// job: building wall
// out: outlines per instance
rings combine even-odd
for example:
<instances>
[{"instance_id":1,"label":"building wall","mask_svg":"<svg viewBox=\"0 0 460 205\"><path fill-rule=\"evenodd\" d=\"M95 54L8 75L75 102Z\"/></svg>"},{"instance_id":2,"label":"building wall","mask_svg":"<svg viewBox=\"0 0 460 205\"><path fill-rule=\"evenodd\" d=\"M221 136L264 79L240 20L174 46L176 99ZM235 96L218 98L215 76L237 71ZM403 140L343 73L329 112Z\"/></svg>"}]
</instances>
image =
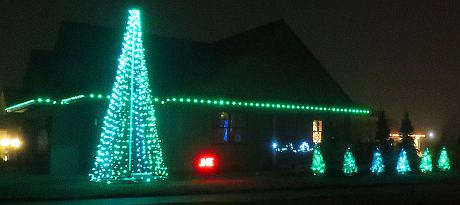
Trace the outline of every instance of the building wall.
<instances>
[{"instance_id":1,"label":"building wall","mask_svg":"<svg viewBox=\"0 0 460 205\"><path fill-rule=\"evenodd\" d=\"M215 153L219 157L221 172L230 172L267 170L272 168L272 142L276 141L287 143L305 139L311 140L312 126L312 119L318 119L323 120L323 144L333 152L341 149L349 137L347 135L349 129L346 117L306 113L239 110L234 110L204 107L184 107L170 106L159 109L159 129L163 137L166 154L167 162L173 174L179 174L190 173L194 171L192 161L197 154L208 151ZM227 112L239 114L245 116L246 126L246 132L241 138L241 142L215 142L220 137L216 131L217 127L216 123L220 112ZM329 159L335 160L338 155L330 155ZM331 167L336 163L332 162Z\"/></svg>"},{"instance_id":2,"label":"building wall","mask_svg":"<svg viewBox=\"0 0 460 205\"><path fill-rule=\"evenodd\" d=\"M49 146L48 139L50 120L49 110L45 109L30 109L29 111L20 113L9 113L1 117L0 118L0 129L7 130L7 138L15 138L19 139L19 147L13 148L11 145L7 147L9 151L8 162L2 165L4 169L11 170L15 172L40 173L49 173Z\"/></svg>"},{"instance_id":3,"label":"building wall","mask_svg":"<svg viewBox=\"0 0 460 205\"><path fill-rule=\"evenodd\" d=\"M100 117L102 113L100 104L90 103L77 104L61 107L56 110L52 118L52 127L50 133L51 161L51 174L58 175L63 175L89 173L90 168L94 158L92 157L96 150L96 142L98 139L98 135L100 123Z\"/></svg>"},{"instance_id":4,"label":"building wall","mask_svg":"<svg viewBox=\"0 0 460 205\"><path fill-rule=\"evenodd\" d=\"M165 161L172 176L181 176L195 173L194 160L199 153L211 152L218 156L219 172L238 172L264 170L272 169L272 157L273 151L271 145L274 140L286 142L301 139L311 139L312 119L323 119L323 140L324 146L336 151L347 141L348 126L346 117L338 115L286 112L223 109L218 107L178 105L162 105L157 107L157 124L165 157ZM62 107L53 116L50 141L51 151L51 174L60 175L66 175L73 174L84 175L89 173L93 162L100 133L101 120L106 111L104 105L90 102ZM243 129L240 141L223 142L218 130L219 124L219 115L224 111L239 116L236 121L241 124L234 129ZM340 155L331 155L329 159L334 160Z\"/></svg>"}]
</instances>

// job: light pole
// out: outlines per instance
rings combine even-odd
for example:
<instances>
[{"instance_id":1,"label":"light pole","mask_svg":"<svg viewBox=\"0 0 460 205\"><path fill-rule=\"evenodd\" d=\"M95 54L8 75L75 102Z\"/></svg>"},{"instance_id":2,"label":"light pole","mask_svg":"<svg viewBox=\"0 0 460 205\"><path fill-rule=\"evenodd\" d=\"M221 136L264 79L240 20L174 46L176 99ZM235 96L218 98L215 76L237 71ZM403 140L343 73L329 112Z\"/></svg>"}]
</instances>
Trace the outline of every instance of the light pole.
<instances>
[{"instance_id":1,"label":"light pole","mask_svg":"<svg viewBox=\"0 0 460 205\"><path fill-rule=\"evenodd\" d=\"M431 139L432 139L436 136L435 135L433 131L429 131L428 133L428 137Z\"/></svg>"}]
</instances>

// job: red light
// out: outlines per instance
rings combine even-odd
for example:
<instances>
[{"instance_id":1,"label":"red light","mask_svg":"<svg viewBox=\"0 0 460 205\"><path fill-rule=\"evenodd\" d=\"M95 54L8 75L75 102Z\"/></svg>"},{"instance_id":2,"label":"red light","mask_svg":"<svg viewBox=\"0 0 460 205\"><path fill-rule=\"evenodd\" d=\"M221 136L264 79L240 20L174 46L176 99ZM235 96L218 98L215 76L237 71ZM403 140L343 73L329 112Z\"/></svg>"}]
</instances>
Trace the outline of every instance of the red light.
<instances>
[{"instance_id":1,"label":"red light","mask_svg":"<svg viewBox=\"0 0 460 205\"><path fill-rule=\"evenodd\" d=\"M194 166L198 173L206 175L214 174L218 168L219 164L219 159L214 153L209 151L204 151L206 152L200 153L194 158L194 163L193 161Z\"/></svg>"},{"instance_id":2,"label":"red light","mask_svg":"<svg viewBox=\"0 0 460 205\"><path fill-rule=\"evenodd\" d=\"M200 164L199 162L198 167L204 168L205 167L214 167L214 157L202 157L204 158L200 158Z\"/></svg>"}]
</instances>

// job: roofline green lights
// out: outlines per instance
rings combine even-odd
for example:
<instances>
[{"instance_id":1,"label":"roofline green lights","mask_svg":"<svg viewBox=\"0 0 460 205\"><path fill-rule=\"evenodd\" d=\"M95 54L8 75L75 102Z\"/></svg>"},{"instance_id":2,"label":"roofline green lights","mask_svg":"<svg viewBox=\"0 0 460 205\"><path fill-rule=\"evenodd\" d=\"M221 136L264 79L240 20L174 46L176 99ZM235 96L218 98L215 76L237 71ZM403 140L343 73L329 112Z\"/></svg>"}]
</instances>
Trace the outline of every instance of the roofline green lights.
<instances>
[{"instance_id":1,"label":"roofline green lights","mask_svg":"<svg viewBox=\"0 0 460 205\"><path fill-rule=\"evenodd\" d=\"M60 104L70 104L71 102L85 97L85 95L78 95L76 96L75 96L67 98L61 100Z\"/></svg>"},{"instance_id":2,"label":"roofline green lights","mask_svg":"<svg viewBox=\"0 0 460 205\"><path fill-rule=\"evenodd\" d=\"M35 100L30 100L28 101L27 101L11 106L4 109L5 111L10 112L21 109L22 108L26 107L35 103Z\"/></svg>"},{"instance_id":3,"label":"roofline green lights","mask_svg":"<svg viewBox=\"0 0 460 205\"><path fill-rule=\"evenodd\" d=\"M154 103L163 105L168 103L204 105L234 107L243 107L261 109L286 110L299 111L342 113L365 115L370 114L370 110L365 108L355 107L326 106L299 104L293 104L269 102L236 100L227 100L219 98L206 98L184 97L175 97L165 98L155 97L153 101ZM92 93L88 95L78 95L60 100L61 105L71 104L83 99L88 98L96 100L110 99L110 96ZM11 112L36 103L41 104L57 104L56 102L48 98L36 98L38 99L27 101L4 109L8 112Z\"/></svg>"},{"instance_id":4,"label":"roofline green lights","mask_svg":"<svg viewBox=\"0 0 460 205\"><path fill-rule=\"evenodd\" d=\"M317 111L339 113L366 114L370 114L370 110L361 108L353 107L326 106L319 106L299 104L293 104L277 103L254 101L240 101L219 99L203 98L196 98L176 97L171 98L167 98L163 100L155 97L154 102L161 102L161 104L169 103L190 104L196 104L211 105L222 106L245 107L252 107L262 109L269 109L286 110L309 111Z\"/></svg>"}]
</instances>

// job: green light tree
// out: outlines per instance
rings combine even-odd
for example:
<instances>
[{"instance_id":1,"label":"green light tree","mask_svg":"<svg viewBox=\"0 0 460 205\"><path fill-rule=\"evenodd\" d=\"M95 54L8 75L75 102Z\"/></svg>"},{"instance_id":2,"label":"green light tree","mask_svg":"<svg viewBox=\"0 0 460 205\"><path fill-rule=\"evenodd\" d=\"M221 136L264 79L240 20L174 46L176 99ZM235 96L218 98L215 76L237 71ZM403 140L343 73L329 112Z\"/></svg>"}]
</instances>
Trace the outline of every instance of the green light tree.
<instances>
[{"instance_id":1,"label":"green light tree","mask_svg":"<svg viewBox=\"0 0 460 205\"><path fill-rule=\"evenodd\" d=\"M425 174L433 172L432 171L432 159L428 148L426 148L422 156L419 168L421 172Z\"/></svg>"},{"instance_id":2,"label":"green light tree","mask_svg":"<svg viewBox=\"0 0 460 205\"><path fill-rule=\"evenodd\" d=\"M103 121L102 130L93 168L89 179L96 182L105 181L108 183L121 180L140 181L148 182L157 179L165 179L168 175L167 168L164 163L161 145L161 141L158 135L155 114L155 109L153 104L147 70L144 57L144 49L142 43L142 38L140 10L129 10L129 17L124 35L121 54L118 61L118 67L114 84L111 92L109 106Z\"/></svg>"},{"instance_id":3,"label":"green light tree","mask_svg":"<svg viewBox=\"0 0 460 205\"><path fill-rule=\"evenodd\" d=\"M398 159L396 169L397 173L403 175L409 172L411 172L411 170L408 159L406 151L403 149L401 149Z\"/></svg>"},{"instance_id":4,"label":"green light tree","mask_svg":"<svg viewBox=\"0 0 460 205\"><path fill-rule=\"evenodd\" d=\"M374 153L372 163L370 169L371 173L375 175L379 175L383 173L385 169L385 167L383 161L382 155L379 149L378 147Z\"/></svg>"},{"instance_id":5,"label":"green light tree","mask_svg":"<svg viewBox=\"0 0 460 205\"><path fill-rule=\"evenodd\" d=\"M320 147L321 146L316 146L313 153L313 157L312 161L311 170L315 176L320 175L324 175L326 171L326 164L323 157Z\"/></svg>"},{"instance_id":6,"label":"green light tree","mask_svg":"<svg viewBox=\"0 0 460 205\"><path fill-rule=\"evenodd\" d=\"M449 159L447 151L445 147L443 147L441 151L440 156L438 160L438 164L437 166L439 170L445 172L449 171L451 167L450 166L450 159Z\"/></svg>"},{"instance_id":7,"label":"green light tree","mask_svg":"<svg viewBox=\"0 0 460 205\"><path fill-rule=\"evenodd\" d=\"M344 155L343 164L342 170L344 174L350 176L357 173L358 172L358 168L356 165L355 159L352 152L351 151L350 147L348 147Z\"/></svg>"}]
</instances>

